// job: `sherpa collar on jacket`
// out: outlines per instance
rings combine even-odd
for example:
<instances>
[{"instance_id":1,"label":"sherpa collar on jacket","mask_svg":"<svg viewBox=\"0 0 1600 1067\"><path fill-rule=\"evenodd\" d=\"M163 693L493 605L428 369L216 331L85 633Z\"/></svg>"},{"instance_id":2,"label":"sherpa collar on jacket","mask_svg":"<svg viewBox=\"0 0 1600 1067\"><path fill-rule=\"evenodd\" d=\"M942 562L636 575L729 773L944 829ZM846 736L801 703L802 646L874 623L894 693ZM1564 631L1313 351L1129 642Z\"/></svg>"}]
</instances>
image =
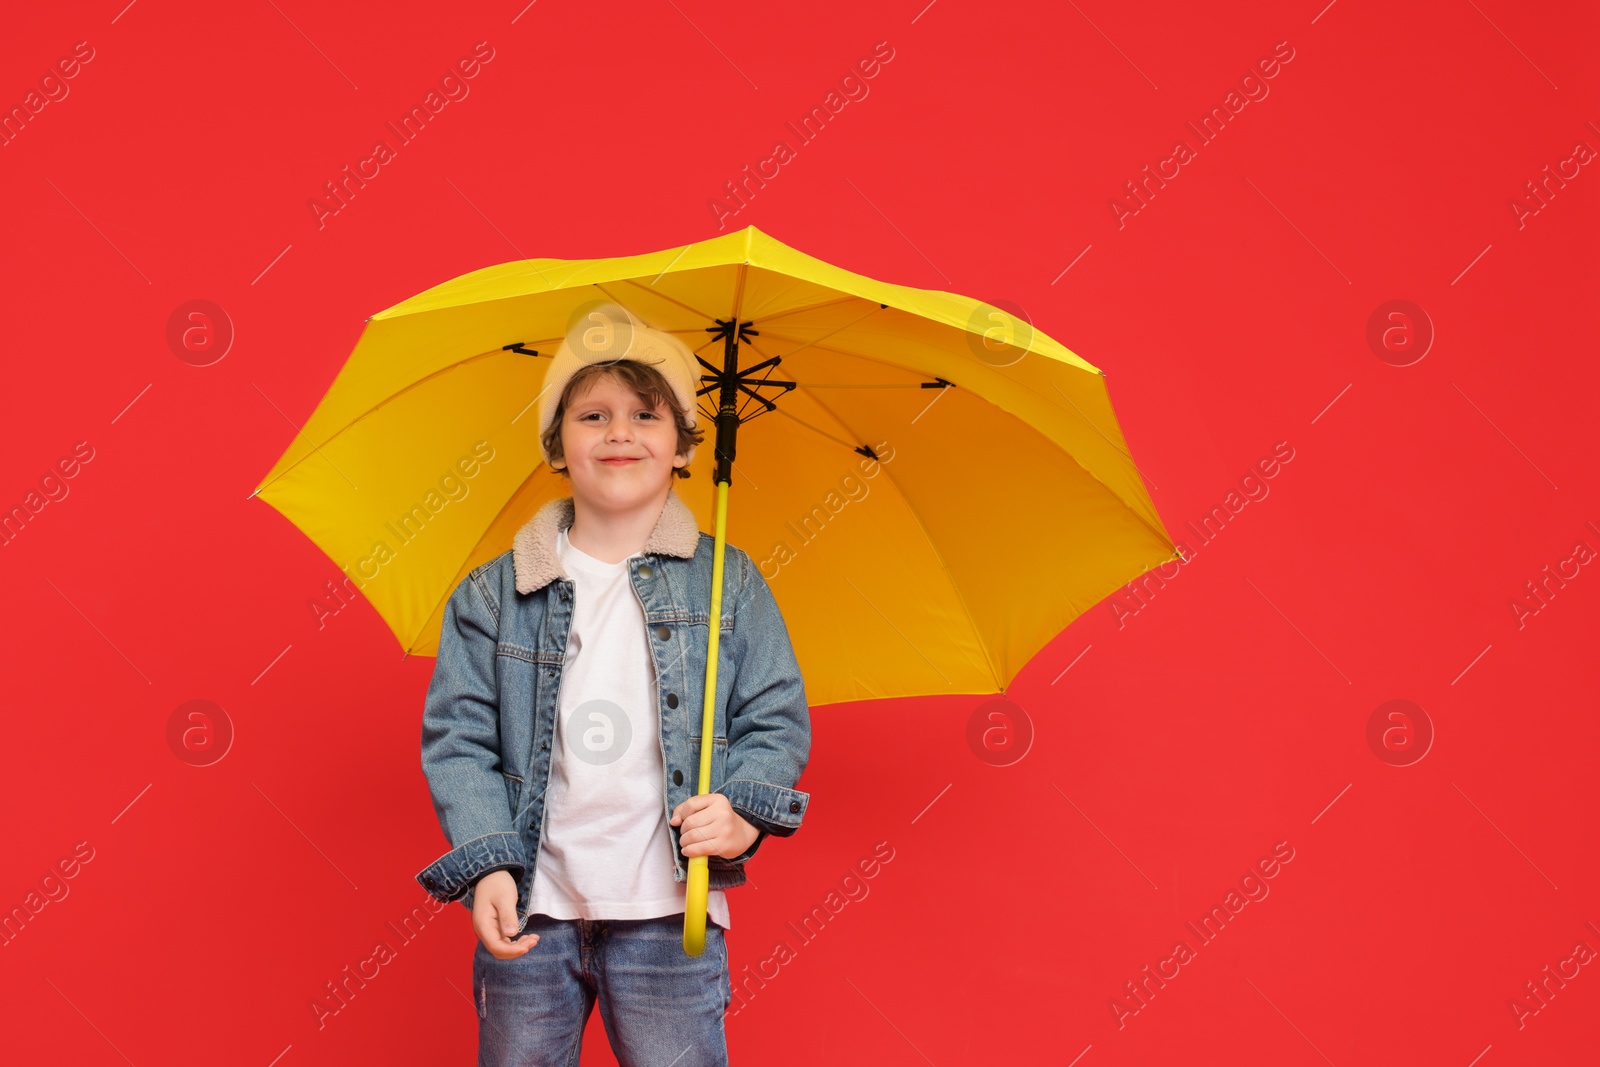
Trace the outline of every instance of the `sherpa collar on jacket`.
<instances>
[{"instance_id":1,"label":"sherpa collar on jacket","mask_svg":"<svg viewBox=\"0 0 1600 1067\"><path fill-rule=\"evenodd\" d=\"M517 591L526 594L538 590L557 577L571 579L560 564L557 543L559 531L570 528L575 518L574 498L567 496L548 501L514 534L513 557ZM701 536L695 514L670 488L663 509L646 543L640 551L689 558L694 557Z\"/></svg>"}]
</instances>

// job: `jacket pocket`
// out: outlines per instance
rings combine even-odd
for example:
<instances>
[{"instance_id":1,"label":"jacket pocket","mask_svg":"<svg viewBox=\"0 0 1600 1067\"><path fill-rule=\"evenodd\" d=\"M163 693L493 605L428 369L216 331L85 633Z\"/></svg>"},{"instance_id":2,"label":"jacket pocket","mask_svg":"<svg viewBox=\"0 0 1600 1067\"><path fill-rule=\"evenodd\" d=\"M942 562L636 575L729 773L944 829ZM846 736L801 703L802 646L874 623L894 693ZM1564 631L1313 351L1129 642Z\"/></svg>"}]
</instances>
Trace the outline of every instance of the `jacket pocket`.
<instances>
[{"instance_id":1,"label":"jacket pocket","mask_svg":"<svg viewBox=\"0 0 1600 1067\"><path fill-rule=\"evenodd\" d=\"M520 815L520 795L523 785L523 778L502 770L502 775L505 781L509 809L515 816Z\"/></svg>"},{"instance_id":2,"label":"jacket pocket","mask_svg":"<svg viewBox=\"0 0 1600 1067\"><path fill-rule=\"evenodd\" d=\"M722 785L726 777L727 749L727 738L714 736L712 752L710 790L715 791ZM688 781L692 795L697 785L701 756L701 739L697 737L690 737L690 765L686 772L691 776Z\"/></svg>"}]
</instances>

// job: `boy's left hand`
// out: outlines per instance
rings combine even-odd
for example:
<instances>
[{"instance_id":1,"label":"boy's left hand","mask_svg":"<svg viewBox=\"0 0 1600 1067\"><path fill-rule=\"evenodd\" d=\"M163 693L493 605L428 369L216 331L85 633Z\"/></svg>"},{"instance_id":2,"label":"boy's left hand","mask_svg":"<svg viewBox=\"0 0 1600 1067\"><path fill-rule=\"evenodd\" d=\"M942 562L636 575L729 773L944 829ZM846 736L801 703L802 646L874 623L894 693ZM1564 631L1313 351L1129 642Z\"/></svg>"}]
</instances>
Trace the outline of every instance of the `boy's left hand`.
<instances>
[{"instance_id":1,"label":"boy's left hand","mask_svg":"<svg viewBox=\"0 0 1600 1067\"><path fill-rule=\"evenodd\" d=\"M759 836L758 829L733 811L727 797L719 792L692 796L674 809L671 820L672 825L681 825L680 834L681 851L687 857L716 855L731 859L743 853Z\"/></svg>"}]
</instances>

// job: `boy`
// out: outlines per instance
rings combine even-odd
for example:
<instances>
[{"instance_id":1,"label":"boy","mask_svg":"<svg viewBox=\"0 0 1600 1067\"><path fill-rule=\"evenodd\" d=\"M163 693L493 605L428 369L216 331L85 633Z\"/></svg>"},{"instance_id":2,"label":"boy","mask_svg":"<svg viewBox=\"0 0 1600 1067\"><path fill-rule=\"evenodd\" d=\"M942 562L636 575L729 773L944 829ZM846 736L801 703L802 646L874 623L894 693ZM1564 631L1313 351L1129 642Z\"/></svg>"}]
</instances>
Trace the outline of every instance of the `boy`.
<instances>
[{"instance_id":1,"label":"boy","mask_svg":"<svg viewBox=\"0 0 1600 1067\"><path fill-rule=\"evenodd\" d=\"M540 436L547 467L570 480L573 495L548 501L515 536L512 549L471 572L446 603L439 652L423 711L422 762L438 817L452 848L416 877L437 900L463 899L479 939L472 968L482 1064L577 1063L583 1028L596 1001L619 1064L726 1065L724 1013L731 1000L725 890L746 882L744 866L767 836L790 836L800 825L810 795L794 788L810 754L809 710L790 639L770 589L746 553L726 544L711 793L697 796L714 542L673 491L704 435L696 427L697 361L682 341L650 328L620 305L604 304L568 333L549 367L540 401ZM704 952L692 958L682 950L688 857L708 856L710 894Z\"/></svg>"}]
</instances>

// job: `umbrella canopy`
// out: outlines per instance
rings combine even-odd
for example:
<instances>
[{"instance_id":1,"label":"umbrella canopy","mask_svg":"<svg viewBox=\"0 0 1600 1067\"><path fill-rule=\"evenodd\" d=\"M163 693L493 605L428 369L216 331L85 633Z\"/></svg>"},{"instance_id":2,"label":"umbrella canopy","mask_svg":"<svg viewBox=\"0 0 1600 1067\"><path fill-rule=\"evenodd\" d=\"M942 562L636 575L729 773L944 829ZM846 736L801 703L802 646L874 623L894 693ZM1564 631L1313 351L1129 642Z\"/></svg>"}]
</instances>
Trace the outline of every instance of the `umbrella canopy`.
<instances>
[{"instance_id":1,"label":"umbrella canopy","mask_svg":"<svg viewBox=\"0 0 1600 1067\"><path fill-rule=\"evenodd\" d=\"M1044 643L1108 594L1150 568L1179 557L1127 451L1100 371L1029 324L977 299L876 281L814 259L751 227L716 238L644 255L590 260L535 259L507 263L460 275L373 316L330 389L255 492L308 535L378 610L408 654L436 655L444 604L468 571L509 549L515 532L547 499L570 494L570 484L543 465L536 403L551 356L572 322L588 307L614 300L696 350L711 383L730 331L738 332L742 401L726 537L757 560L782 608L812 704L938 693L1000 693ZM711 432L677 490L707 530L712 529L715 458ZM718 386L708 383L700 400L702 426L714 426Z\"/></svg>"}]
</instances>

